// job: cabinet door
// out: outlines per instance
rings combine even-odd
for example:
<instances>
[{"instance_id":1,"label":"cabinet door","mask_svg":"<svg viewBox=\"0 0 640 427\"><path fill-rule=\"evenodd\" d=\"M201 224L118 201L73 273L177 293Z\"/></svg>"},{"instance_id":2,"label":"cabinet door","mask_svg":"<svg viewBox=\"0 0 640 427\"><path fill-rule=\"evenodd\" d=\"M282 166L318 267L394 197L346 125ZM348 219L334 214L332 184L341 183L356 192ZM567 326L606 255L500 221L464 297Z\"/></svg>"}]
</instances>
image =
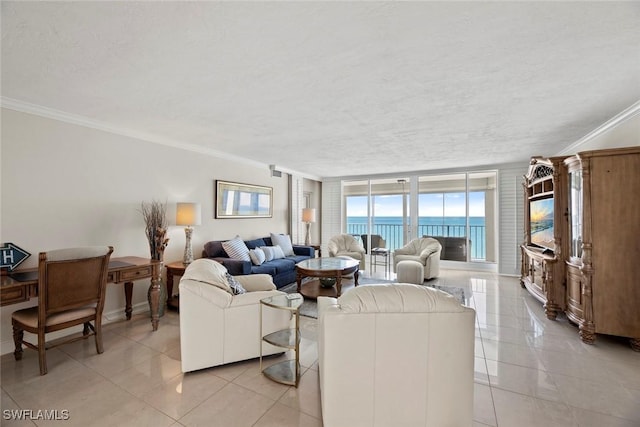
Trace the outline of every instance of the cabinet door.
<instances>
[{"instance_id":1,"label":"cabinet door","mask_svg":"<svg viewBox=\"0 0 640 427\"><path fill-rule=\"evenodd\" d=\"M579 169L569 172L569 209L570 225L569 229L570 255L571 258L580 258L582 255L582 242L583 238L582 233L583 209L582 176L582 171Z\"/></svg>"},{"instance_id":2,"label":"cabinet door","mask_svg":"<svg viewBox=\"0 0 640 427\"><path fill-rule=\"evenodd\" d=\"M584 320L582 290L581 292L582 285L582 274L578 267L569 265L567 267L567 316L574 322L579 323Z\"/></svg>"}]
</instances>

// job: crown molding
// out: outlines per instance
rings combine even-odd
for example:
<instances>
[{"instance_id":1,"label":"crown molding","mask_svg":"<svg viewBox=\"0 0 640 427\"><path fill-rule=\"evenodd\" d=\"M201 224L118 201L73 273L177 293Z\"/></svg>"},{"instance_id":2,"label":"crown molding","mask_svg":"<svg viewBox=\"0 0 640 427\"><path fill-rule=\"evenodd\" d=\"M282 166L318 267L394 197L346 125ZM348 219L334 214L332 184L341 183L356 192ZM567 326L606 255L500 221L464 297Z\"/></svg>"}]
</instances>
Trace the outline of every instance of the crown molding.
<instances>
[{"instance_id":1,"label":"crown molding","mask_svg":"<svg viewBox=\"0 0 640 427\"><path fill-rule=\"evenodd\" d=\"M640 101L638 101L594 130L556 154L556 156L572 155L579 151L579 147L594 138L618 126L624 122L639 114L640 114Z\"/></svg>"},{"instance_id":2,"label":"crown molding","mask_svg":"<svg viewBox=\"0 0 640 427\"><path fill-rule=\"evenodd\" d=\"M89 128L144 141L180 149L245 164L259 168L269 168L268 164L248 159L225 152L178 140L170 139L155 135L113 125L108 123L86 117L6 97L0 97L0 105L4 108ZM291 174L293 174L317 181L321 181L321 177L315 176L300 172L278 167L278 170Z\"/></svg>"}]
</instances>

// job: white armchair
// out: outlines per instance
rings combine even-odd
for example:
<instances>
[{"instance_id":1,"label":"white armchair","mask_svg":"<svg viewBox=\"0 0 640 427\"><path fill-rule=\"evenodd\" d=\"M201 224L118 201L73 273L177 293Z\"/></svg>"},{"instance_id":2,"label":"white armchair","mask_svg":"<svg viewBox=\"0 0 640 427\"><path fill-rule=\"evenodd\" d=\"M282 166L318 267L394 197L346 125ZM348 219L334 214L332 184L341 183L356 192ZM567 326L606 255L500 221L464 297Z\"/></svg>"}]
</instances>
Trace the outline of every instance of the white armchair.
<instances>
[{"instance_id":1,"label":"white armchair","mask_svg":"<svg viewBox=\"0 0 640 427\"><path fill-rule=\"evenodd\" d=\"M418 285L399 284L354 287L337 299L324 297L318 298L318 340L319 374L323 423L325 427L405 426L418 427L471 427L473 415L474 370L474 332L475 310L461 305L454 297L439 290Z\"/></svg>"},{"instance_id":2,"label":"white armchair","mask_svg":"<svg viewBox=\"0 0 640 427\"><path fill-rule=\"evenodd\" d=\"M233 295L227 281L225 267L215 261L208 259L197 259L189 265L180 281L180 331L182 371L186 372L253 358L260 357L260 345L263 345L263 355L282 352L282 349L261 342L260 319L260 300L271 295L282 294L273 283L271 275L265 274L256 274L234 277L248 291L243 294ZM291 318L289 313L282 310L273 310L265 309L263 315L263 329L265 334L289 327Z\"/></svg>"},{"instance_id":3,"label":"white armchair","mask_svg":"<svg viewBox=\"0 0 640 427\"><path fill-rule=\"evenodd\" d=\"M330 257L347 256L360 261L359 270L365 270L365 250L355 237L349 234L342 234L331 237L327 245Z\"/></svg>"},{"instance_id":4,"label":"white armchair","mask_svg":"<svg viewBox=\"0 0 640 427\"><path fill-rule=\"evenodd\" d=\"M419 262L424 266L424 279L430 279L439 276L439 264L442 247L438 240L428 237L413 239L405 246L394 251L393 261L394 265L394 272L397 272L397 266L400 261L407 260L411 260Z\"/></svg>"}]
</instances>

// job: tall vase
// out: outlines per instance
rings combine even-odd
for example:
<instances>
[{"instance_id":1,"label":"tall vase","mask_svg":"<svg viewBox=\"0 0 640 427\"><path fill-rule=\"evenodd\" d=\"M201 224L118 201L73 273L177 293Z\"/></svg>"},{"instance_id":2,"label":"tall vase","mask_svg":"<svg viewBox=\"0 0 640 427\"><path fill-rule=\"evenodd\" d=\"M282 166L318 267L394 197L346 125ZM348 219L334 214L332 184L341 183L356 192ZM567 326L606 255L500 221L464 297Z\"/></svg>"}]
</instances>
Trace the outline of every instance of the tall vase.
<instances>
[{"instance_id":1,"label":"tall vase","mask_svg":"<svg viewBox=\"0 0 640 427\"><path fill-rule=\"evenodd\" d=\"M160 262L159 270L160 272L159 294L158 315L160 317L164 316L167 299L167 294L166 285L162 279L163 263L163 257L164 247L156 245L151 245L151 259ZM151 293L154 285L153 281L154 279L152 277L152 282L148 290L148 301L150 309L150 316L152 316L152 306ZM156 241L164 239L164 232L162 235L155 238Z\"/></svg>"}]
</instances>

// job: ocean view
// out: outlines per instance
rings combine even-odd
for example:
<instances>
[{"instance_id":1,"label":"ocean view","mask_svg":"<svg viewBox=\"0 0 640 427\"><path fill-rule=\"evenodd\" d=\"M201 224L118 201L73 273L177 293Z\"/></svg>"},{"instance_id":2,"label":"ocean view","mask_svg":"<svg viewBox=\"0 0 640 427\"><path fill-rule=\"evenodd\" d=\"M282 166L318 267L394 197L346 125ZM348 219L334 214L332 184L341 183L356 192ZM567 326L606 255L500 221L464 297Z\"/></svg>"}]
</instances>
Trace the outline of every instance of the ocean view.
<instances>
[{"instance_id":1,"label":"ocean view","mask_svg":"<svg viewBox=\"0 0 640 427\"><path fill-rule=\"evenodd\" d=\"M466 217L419 217L418 226L418 237L423 235L451 237L464 237L466 233ZM380 216L373 218L373 227L370 233L381 235L386 242L386 247L392 250L403 246L402 216ZM485 217L469 217L471 248L471 259L485 259ZM368 221L367 216L347 216L347 234L366 234Z\"/></svg>"}]
</instances>

